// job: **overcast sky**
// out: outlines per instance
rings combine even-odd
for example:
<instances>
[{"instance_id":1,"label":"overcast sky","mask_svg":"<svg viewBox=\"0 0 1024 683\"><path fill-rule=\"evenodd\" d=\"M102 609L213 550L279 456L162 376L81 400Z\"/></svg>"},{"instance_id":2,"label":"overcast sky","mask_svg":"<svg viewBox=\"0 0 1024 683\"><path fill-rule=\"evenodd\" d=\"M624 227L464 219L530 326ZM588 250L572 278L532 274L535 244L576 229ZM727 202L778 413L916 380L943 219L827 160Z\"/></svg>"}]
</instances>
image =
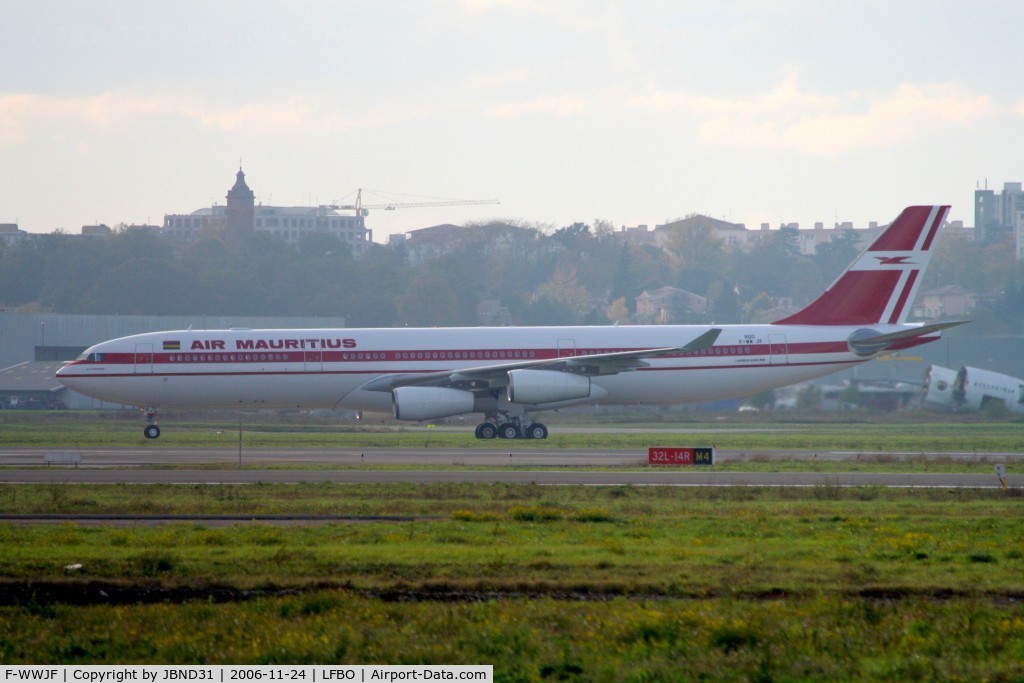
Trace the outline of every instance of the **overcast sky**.
<instances>
[{"instance_id":1,"label":"overcast sky","mask_svg":"<svg viewBox=\"0 0 1024 683\"><path fill-rule=\"evenodd\" d=\"M259 202L287 207L344 200L361 187L419 197L499 199L502 205L375 211L366 219L375 239L429 225L501 218L554 227L603 219L616 225L655 224L696 212L757 227L762 223L888 222L910 203L950 203L952 218L973 225L973 189L987 180L990 189L1024 179L1024 6L1019 0L962 2L873 0L688 1L424 0L381 2L228 0L106 1L0 0L0 223L17 222L24 231L78 230L85 223L162 223L163 215L223 204L240 162Z\"/></svg>"}]
</instances>

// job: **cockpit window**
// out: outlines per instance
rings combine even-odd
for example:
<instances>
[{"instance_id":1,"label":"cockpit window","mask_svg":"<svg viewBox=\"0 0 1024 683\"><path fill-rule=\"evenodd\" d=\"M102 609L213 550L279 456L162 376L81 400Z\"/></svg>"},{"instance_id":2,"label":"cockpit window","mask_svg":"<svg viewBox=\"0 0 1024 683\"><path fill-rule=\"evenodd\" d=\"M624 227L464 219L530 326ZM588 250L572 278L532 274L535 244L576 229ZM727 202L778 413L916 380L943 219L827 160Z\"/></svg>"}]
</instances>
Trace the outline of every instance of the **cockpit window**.
<instances>
[{"instance_id":1,"label":"cockpit window","mask_svg":"<svg viewBox=\"0 0 1024 683\"><path fill-rule=\"evenodd\" d=\"M106 361L106 354L102 353L83 353L78 356L77 360L81 361L90 362L95 362L102 363Z\"/></svg>"}]
</instances>

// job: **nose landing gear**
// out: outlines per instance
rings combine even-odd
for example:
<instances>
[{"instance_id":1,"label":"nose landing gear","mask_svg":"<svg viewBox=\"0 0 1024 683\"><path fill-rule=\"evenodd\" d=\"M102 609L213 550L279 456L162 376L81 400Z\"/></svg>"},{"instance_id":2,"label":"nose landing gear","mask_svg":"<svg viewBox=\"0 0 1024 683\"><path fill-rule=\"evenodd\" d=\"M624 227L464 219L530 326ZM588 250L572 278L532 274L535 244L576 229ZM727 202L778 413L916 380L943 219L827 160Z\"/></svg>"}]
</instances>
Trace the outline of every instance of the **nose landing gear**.
<instances>
[{"instance_id":1,"label":"nose landing gear","mask_svg":"<svg viewBox=\"0 0 1024 683\"><path fill-rule=\"evenodd\" d=\"M147 425L144 429L144 436L148 439L155 439L159 438L161 431L159 427L156 423L156 409L152 408L145 408L144 411L148 421Z\"/></svg>"}]
</instances>

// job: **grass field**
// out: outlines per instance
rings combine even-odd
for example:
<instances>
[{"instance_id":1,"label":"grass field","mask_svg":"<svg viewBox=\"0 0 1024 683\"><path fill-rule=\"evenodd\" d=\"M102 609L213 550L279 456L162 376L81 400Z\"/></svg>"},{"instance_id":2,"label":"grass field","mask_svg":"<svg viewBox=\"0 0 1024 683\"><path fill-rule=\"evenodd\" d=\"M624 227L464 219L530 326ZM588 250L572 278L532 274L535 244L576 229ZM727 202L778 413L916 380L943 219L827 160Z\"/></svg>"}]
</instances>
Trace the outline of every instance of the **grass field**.
<instances>
[{"instance_id":1,"label":"grass field","mask_svg":"<svg viewBox=\"0 0 1024 683\"><path fill-rule=\"evenodd\" d=\"M492 663L500 681L857 680L1024 680L1024 495L1019 491L815 487L799 488L550 487L535 485L402 484L346 485L322 484L229 486L0 484L0 513L363 515L386 519L290 525L262 523L0 524L0 661L12 663ZM913 453L962 451L964 429L996 451L1021 452L1020 423L944 424L756 423L758 444L773 435L788 449L801 438L825 449L901 450ZM142 441L139 422L22 420L6 415L0 423L0 447L29 442L53 448ZM339 433L328 425L260 424L243 432L297 446L310 436L337 447L338 440L390 436L390 432ZM161 438L203 441L230 425L184 421ZM415 432L395 437L447 439L477 448L471 435ZM807 467L753 459L734 467ZM916 468L959 466L922 458L909 463ZM871 469L905 465L864 458L859 465Z\"/></svg>"},{"instance_id":2,"label":"grass field","mask_svg":"<svg viewBox=\"0 0 1024 683\"><path fill-rule=\"evenodd\" d=\"M2 510L162 513L178 512L412 515L415 521L338 523L298 526L173 524L161 526L0 525L0 659L6 662L205 662L494 663L497 680L751 680L838 679L851 680L1016 680L1024 675L1024 498L999 492L865 489L701 489L438 485L316 485L231 486L0 486Z\"/></svg>"}]
</instances>

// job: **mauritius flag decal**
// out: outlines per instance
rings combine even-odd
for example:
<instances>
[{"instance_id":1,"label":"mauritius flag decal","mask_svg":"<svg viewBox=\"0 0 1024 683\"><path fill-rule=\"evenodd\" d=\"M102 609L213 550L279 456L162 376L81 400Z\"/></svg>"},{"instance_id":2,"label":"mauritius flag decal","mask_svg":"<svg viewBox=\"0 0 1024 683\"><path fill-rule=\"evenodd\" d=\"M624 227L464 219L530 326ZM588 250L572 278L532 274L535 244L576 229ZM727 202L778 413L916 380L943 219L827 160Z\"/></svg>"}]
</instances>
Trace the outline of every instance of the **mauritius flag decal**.
<instances>
[{"instance_id":1,"label":"mauritius flag decal","mask_svg":"<svg viewBox=\"0 0 1024 683\"><path fill-rule=\"evenodd\" d=\"M181 346L179 341L164 341L162 347L164 351L175 351L180 350Z\"/></svg>"}]
</instances>

